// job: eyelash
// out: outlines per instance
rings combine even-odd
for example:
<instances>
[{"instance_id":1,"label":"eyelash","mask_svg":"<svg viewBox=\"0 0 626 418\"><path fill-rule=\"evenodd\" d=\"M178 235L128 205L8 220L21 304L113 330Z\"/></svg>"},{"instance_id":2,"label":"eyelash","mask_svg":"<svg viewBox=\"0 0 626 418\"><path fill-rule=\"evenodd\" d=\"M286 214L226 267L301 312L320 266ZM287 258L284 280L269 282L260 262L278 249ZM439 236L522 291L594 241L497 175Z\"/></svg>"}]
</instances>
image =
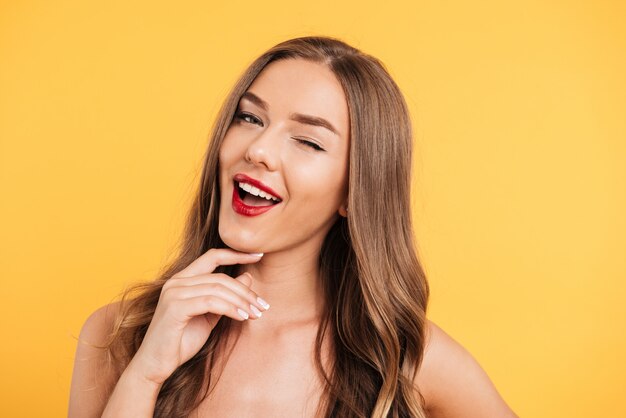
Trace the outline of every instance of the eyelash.
<instances>
[{"instance_id":1,"label":"eyelash","mask_svg":"<svg viewBox=\"0 0 626 418\"><path fill-rule=\"evenodd\" d=\"M262 123L258 118L253 115L247 113L241 112L239 112L235 114L236 119L241 120L247 123L257 123L262 124ZM248 120L244 119L248 117L254 120L252 122L246 121Z\"/></svg>"},{"instance_id":2,"label":"eyelash","mask_svg":"<svg viewBox=\"0 0 626 418\"><path fill-rule=\"evenodd\" d=\"M320 147L320 146L313 142L297 138L293 138L296 140L301 143L310 147L317 151L324 151L324 149Z\"/></svg>"},{"instance_id":3,"label":"eyelash","mask_svg":"<svg viewBox=\"0 0 626 418\"><path fill-rule=\"evenodd\" d=\"M251 114L243 112L238 112L235 116L236 119L246 123L259 124L263 126L261 120L255 116ZM304 139L294 138L296 140L300 143L304 144L317 151L325 151L319 145L313 142ZM247 118L253 119L252 121L248 121Z\"/></svg>"}]
</instances>

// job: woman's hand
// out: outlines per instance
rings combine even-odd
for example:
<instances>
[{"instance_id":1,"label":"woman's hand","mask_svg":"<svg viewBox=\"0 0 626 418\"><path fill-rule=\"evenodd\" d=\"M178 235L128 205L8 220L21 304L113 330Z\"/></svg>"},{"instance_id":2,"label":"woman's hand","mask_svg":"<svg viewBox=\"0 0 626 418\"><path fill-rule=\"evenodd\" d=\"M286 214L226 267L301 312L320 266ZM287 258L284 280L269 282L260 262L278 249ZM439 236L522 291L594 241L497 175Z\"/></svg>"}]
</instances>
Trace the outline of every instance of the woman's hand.
<instances>
[{"instance_id":1,"label":"woman's hand","mask_svg":"<svg viewBox=\"0 0 626 418\"><path fill-rule=\"evenodd\" d=\"M161 385L177 368L196 354L204 344L222 315L241 321L258 318L270 306L249 288L253 280L247 272L235 278L225 274L212 272L220 265L247 264L259 261L262 255L249 254L227 249L210 249L187 267L170 278L163 286L155 312L141 345L129 365L145 378Z\"/></svg>"}]
</instances>

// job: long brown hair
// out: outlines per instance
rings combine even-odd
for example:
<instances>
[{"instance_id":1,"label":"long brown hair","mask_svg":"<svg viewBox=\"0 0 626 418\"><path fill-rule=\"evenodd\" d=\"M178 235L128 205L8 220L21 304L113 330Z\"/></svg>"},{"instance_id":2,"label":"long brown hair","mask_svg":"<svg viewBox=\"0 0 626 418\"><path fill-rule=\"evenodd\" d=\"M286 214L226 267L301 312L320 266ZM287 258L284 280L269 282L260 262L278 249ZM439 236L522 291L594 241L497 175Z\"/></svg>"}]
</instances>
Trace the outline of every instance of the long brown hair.
<instances>
[{"instance_id":1,"label":"long brown hair","mask_svg":"<svg viewBox=\"0 0 626 418\"><path fill-rule=\"evenodd\" d=\"M154 281L136 283L123 291L118 317L106 348L111 366L121 372L139 348L154 313L164 283L209 249L225 247L217 231L220 202L218 157L220 147L242 95L266 65L276 60L300 58L327 65L341 83L347 100L350 118L350 136L348 217L339 217L326 236L319 258L320 268L326 300L326 309L316 337L316 365L325 385L324 396L317 410L323 417L425 417L423 400L414 382L422 359L425 337L428 285L414 245L410 206L412 131L408 110L401 92L380 61L337 39L326 37L301 37L280 43L263 54L248 67L236 83L219 111L204 158L200 181L188 216L177 256L164 267ZM155 417L186 417L197 407L209 390L207 369L211 370L220 338L227 333L232 320L223 316L200 352L176 370L162 385L155 408ZM326 337L332 342L331 369L327 371L322 364L322 343ZM220 266L217 271L233 275L238 266Z\"/></svg>"}]
</instances>

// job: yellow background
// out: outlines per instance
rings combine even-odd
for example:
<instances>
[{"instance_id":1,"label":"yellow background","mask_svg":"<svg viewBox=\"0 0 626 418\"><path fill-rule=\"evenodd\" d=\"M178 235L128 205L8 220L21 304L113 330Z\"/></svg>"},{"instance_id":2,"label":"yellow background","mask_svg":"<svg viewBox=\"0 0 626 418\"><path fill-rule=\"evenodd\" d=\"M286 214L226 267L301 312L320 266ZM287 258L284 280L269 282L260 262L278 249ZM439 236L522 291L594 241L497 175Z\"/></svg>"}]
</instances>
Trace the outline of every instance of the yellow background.
<instances>
[{"instance_id":1,"label":"yellow background","mask_svg":"<svg viewBox=\"0 0 626 418\"><path fill-rule=\"evenodd\" d=\"M245 66L267 48L289 37L319 34L337 36L383 60L405 94L415 122L414 214L421 255L433 289L429 316L475 355L512 408L522 417L626 417L626 221L626 6L622 1L413 1L359 1L263 2L17 1L0 2L0 243L1 417L65 417L77 335L85 318L133 281L151 279L169 256L180 231L212 120L225 94Z\"/></svg>"}]
</instances>

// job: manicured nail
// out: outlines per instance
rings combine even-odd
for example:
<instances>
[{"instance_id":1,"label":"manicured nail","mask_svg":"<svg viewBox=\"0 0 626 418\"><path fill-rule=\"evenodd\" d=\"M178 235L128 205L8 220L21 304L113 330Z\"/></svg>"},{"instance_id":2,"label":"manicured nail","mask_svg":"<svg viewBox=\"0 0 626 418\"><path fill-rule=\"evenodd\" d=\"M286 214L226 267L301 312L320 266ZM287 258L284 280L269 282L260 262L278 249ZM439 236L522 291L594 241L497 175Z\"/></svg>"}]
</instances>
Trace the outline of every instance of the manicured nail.
<instances>
[{"instance_id":1,"label":"manicured nail","mask_svg":"<svg viewBox=\"0 0 626 418\"><path fill-rule=\"evenodd\" d=\"M259 297L257 297L257 302L264 307L264 309L268 310L270 306L266 301Z\"/></svg>"},{"instance_id":2,"label":"manicured nail","mask_svg":"<svg viewBox=\"0 0 626 418\"><path fill-rule=\"evenodd\" d=\"M248 313L243 310L239 308L238 307L237 311L242 318L244 319L248 319L249 317Z\"/></svg>"},{"instance_id":3,"label":"manicured nail","mask_svg":"<svg viewBox=\"0 0 626 418\"><path fill-rule=\"evenodd\" d=\"M250 305L250 308L255 315L260 318L262 315L262 314L254 305Z\"/></svg>"},{"instance_id":4,"label":"manicured nail","mask_svg":"<svg viewBox=\"0 0 626 418\"><path fill-rule=\"evenodd\" d=\"M249 253L249 254L254 256L261 257L265 254L263 253Z\"/></svg>"}]
</instances>

